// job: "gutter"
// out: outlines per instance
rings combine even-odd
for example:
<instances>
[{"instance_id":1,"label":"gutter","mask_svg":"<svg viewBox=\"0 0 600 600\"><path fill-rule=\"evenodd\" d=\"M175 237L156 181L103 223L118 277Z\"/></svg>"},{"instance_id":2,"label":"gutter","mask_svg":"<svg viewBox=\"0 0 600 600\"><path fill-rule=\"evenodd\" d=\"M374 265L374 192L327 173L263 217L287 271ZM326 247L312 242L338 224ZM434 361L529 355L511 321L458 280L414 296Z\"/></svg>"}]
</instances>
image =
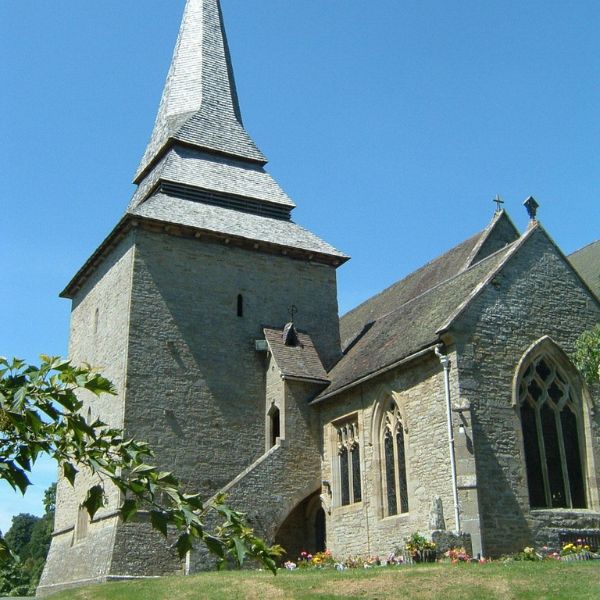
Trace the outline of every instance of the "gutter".
<instances>
[{"instance_id":1,"label":"gutter","mask_svg":"<svg viewBox=\"0 0 600 600\"><path fill-rule=\"evenodd\" d=\"M323 385L327 385L331 382L328 380L316 378L304 377L300 376L288 375L281 373L280 378L285 381L293 381L317 384Z\"/></svg>"}]
</instances>

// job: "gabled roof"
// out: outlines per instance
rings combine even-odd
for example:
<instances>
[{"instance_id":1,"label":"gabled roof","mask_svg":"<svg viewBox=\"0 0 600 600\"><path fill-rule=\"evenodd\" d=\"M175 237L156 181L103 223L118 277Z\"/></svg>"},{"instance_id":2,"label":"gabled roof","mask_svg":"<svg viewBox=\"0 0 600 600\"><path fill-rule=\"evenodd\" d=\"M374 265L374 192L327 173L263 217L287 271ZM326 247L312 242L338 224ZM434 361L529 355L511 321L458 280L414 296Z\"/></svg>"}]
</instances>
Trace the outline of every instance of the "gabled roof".
<instances>
[{"instance_id":1,"label":"gabled roof","mask_svg":"<svg viewBox=\"0 0 600 600\"><path fill-rule=\"evenodd\" d=\"M237 157L264 164L266 159L244 129L242 122L229 50L223 23L219 0L188 0L185 9L175 49L151 138L135 177L135 182L139 183L153 162L160 157L166 147L174 142L208 151Z\"/></svg>"},{"instance_id":2,"label":"gabled roof","mask_svg":"<svg viewBox=\"0 0 600 600\"><path fill-rule=\"evenodd\" d=\"M271 353L281 373L284 378L312 381L316 383L327 384L329 380L312 340L308 334L296 331L297 343L290 345L286 345L282 329L264 328L264 333Z\"/></svg>"},{"instance_id":3,"label":"gabled roof","mask_svg":"<svg viewBox=\"0 0 600 600\"><path fill-rule=\"evenodd\" d=\"M600 298L600 240L589 244L568 256L567 258L593 292Z\"/></svg>"},{"instance_id":4,"label":"gabled roof","mask_svg":"<svg viewBox=\"0 0 600 600\"><path fill-rule=\"evenodd\" d=\"M349 348L369 325L383 316L442 282L451 278L508 244L518 239L519 233L505 211L497 212L488 227L383 291L347 313L340 319L340 331L343 351Z\"/></svg>"},{"instance_id":5,"label":"gabled roof","mask_svg":"<svg viewBox=\"0 0 600 600\"><path fill-rule=\"evenodd\" d=\"M375 374L415 354L440 342L439 330L447 325L448 319L459 312L467 301L479 288L503 263L519 242L515 242L425 291L394 307L389 313L381 315L363 329L362 335L347 349L343 357L328 373L331 383L316 399L317 402L354 385L370 375Z\"/></svg>"},{"instance_id":6,"label":"gabled roof","mask_svg":"<svg viewBox=\"0 0 600 600\"><path fill-rule=\"evenodd\" d=\"M346 349L342 358L328 373L332 383L312 402L317 403L431 351L435 346L443 341L444 334L460 326L462 317L474 303L475 299L495 281L500 273L523 248L530 243L535 245L541 239L554 250L560 259L572 272L600 307L600 299L596 298L589 288L537 220L532 220L523 235L483 258L482 248L494 249L503 240L510 238L514 227L508 220L497 229L501 214L481 235L478 243L473 246L473 237L384 292L390 294L386 299L391 309L387 314L380 313L371 321L364 324L360 333ZM426 280L423 275L432 265L436 266L428 280L434 283L440 276L440 265L456 266L469 247L475 260L471 259L455 275L433 284L429 289L417 294L414 282ZM394 307L390 290L394 289L397 303ZM408 290L401 290L403 282L407 282ZM376 307L380 312L384 304L380 303Z\"/></svg>"}]
</instances>

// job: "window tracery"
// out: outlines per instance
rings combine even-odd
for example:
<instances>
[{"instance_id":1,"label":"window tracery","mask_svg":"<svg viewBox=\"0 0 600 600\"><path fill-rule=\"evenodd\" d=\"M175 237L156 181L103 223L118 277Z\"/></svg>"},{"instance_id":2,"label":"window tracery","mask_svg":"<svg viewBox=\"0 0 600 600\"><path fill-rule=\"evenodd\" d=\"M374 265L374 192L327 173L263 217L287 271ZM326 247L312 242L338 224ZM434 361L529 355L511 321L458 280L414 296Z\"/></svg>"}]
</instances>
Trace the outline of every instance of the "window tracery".
<instances>
[{"instance_id":1,"label":"window tracery","mask_svg":"<svg viewBox=\"0 0 600 600\"><path fill-rule=\"evenodd\" d=\"M339 502L342 506L362 501L361 486L360 450L357 421L350 421L336 427L337 439L337 453L339 489Z\"/></svg>"},{"instance_id":2,"label":"window tracery","mask_svg":"<svg viewBox=\"0 0 600 600\"><path fill-rule=\"evenodd\" d=\"M384 511L384 516L389 516L409 512L407 477L406 470L405 433L401 414L396 402L392 401L388 409L383 415L380 446L382 454L381 460L382 468L382 483Z\"/></svg>"},{"instance_id":3,"label":"window tracery","mask_svg":"<svg viewBox=\"0 0 600 600\"><path fill-rule=\"evenodd\" d=\"M520 411L530 503L532 508L586 508L586 503L582 459L583 428L581 420L582 408L581 401L563 369L546 353L533 358L521 376L518 385Z\"/></svg>"}]
</instances>

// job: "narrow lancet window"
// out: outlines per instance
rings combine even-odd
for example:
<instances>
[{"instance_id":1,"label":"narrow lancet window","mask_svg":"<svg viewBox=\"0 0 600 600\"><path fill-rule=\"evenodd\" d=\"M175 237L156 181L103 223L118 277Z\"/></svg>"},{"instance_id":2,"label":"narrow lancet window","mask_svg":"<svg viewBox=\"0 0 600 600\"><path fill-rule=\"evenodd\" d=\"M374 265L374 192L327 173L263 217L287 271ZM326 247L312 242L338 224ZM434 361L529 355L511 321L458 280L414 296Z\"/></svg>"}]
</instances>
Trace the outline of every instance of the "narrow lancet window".
<instances>
[{"instance_id":1,"label":"narrow lancet window","mask_svg":"<svg viewBox=\"0 0 600 600\"><path fill-rule=\"evenodd\" d=\"M240 294L237 297L237 316L239 317L243 317L244 315L244 303L243 296L244 295Z\"/></svg>"},{"instance_id":2,"label":"narrow lancet window","mask_svg":"<svg viewBox=\"0 0 600 600\"><path fill-rule=\"evenodd\" d=\"M337 437L337 469L339 485L339 503L343 506L358 502L362 500L361 485L360 448L358 437L358 422L348 422L336 427Z\"/></svg>"},{"instance_id":3,"label":"narrow lancet window","mask_svg":"<svg viewBox=\"0 0 600 600\"><path fill-rule=\"evenodd\" d=\"M394 401L391 405L385 414L382 425L381 449L383 454L381 462L383 468L382 479L384 510L384 515L390 516L409 511L404 432L400 411Z\"/></svg>"}]
</instances>

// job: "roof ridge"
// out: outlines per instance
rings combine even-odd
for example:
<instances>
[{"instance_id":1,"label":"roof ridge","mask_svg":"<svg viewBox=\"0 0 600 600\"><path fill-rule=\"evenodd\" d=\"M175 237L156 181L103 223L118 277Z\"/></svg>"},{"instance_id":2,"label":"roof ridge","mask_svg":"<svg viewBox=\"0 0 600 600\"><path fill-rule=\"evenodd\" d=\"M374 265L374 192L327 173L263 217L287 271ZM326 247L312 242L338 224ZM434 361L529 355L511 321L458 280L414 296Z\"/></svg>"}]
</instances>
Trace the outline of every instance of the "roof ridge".
<instances>
[{"instance_id":1,"label":"roof ridge","mask_svg":"<svg viewBox=\"0 0 600 600\"><path fill-rule=\"evenodd\" d=\"M486 230L481 230L437 256L388 286L373 296L368 298L342 316L344 318L378 297L380 297L391 289L400 285L411 277L431 266L457 249L471 241L475 238L482 235ZM443 280L437 284L442 283L447 280Z\"/></svg>"},{"instance_id":2,"label":"roof ridge","mask_svg":"<svg viewBox=\"0 0 600 600\"><path fill-rule=\"evenodd\" d=\"M480 268L482 265L498 255L499 253L512 251L511 246L520 241L520 239L498 250L472 265L462 270L449 278L442 281L407 301L385 314L372 321L374 323L391 315L408 306L417 300L445 285L470 272L476 268Z\"/></svg>"}]
</instances>

